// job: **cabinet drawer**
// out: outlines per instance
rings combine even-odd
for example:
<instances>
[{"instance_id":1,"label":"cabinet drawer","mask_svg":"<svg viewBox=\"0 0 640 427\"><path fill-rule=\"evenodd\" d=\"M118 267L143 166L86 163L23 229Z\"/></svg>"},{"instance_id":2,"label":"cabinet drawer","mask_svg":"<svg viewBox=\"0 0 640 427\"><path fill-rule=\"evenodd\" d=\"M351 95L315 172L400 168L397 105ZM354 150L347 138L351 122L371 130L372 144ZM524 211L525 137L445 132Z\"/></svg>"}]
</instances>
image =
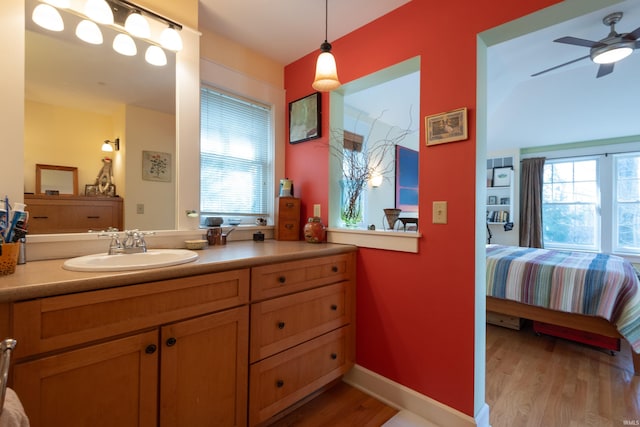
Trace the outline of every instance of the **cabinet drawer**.
<instances>
[{"instance_id":1,"label":"cabinet drawer","mask_svg":"<svg viewBox=\"0 0 640 427\"><path fill-rule=\"evenodd\" d=\"M250 384L249 411L250 425L253 426L264 421L347 372L353 364L353 353L348 343L351 339L351 326L347 326L312 340L279 354L254 364L250 368Z\"/></svg>"},{"instance_id":2,"label":"cabinet drawer","mask_svg":"<svg viewBox=\"0 0 640 427\"><path fill-rule=\"evenodd\" d=\"M352 288L349 282L340 283L253 304L251 308L251 342L250 361L254 362L279 352L349 323L351 319L352 300L350 291Z\"/></svg>"},{"instance_id":3,"label":"cabinet drawer","mask_svg":"<svg viewBox=\"0 0 640 427\"><path fill-rule=\"evenodd\" d=\"M278 218L281 219L296 220L296 222L299 222L300 210L300 198L283 198L278 199Z\"/></svg>"},{"instance_id":4,"label":"cabinet drawer","mask_svg":"<svg viewBox=\"0 0 640 427\"><path fill-rule=\"evenodd\" d=\"M350 279L354 274L355 253L338 255L262 266L252 268L251 291L251 297L253 301L269 298Z\"/></svg>"},{"instance_id":5,"label":"cabinet drawer","mask_svg":"<svg viewBox=\"0 0 640 427\"><path fill-rule=\"evenodd\" d=\"M80 344L161 324L237 306L248 302L249 270L245 269L142 284L20 302L13 304L12 324L14 338L21 342L14 353L17 358Z\"/></svg>"},{"instance_id":6,"label":"cabinet drawer","mask_svg":"<svg viewBox=\"0 0 640 427\"><path fill-rule=\"evenodd\" d=\"M289 241L295 241L300 240L300 231L299 220L284 220L280 219L276 231L278 235L278 240Z\"/></svg>"}]
</instances>

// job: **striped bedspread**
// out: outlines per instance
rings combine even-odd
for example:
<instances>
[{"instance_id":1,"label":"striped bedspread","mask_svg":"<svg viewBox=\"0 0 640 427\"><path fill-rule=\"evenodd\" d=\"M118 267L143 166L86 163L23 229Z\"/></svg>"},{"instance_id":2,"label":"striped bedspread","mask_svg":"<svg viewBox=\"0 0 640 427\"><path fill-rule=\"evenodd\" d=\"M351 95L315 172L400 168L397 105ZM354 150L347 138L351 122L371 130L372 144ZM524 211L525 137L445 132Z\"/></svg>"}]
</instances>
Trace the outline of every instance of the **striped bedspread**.
<instances>
[{"instance_id":1,"label":"striped bedspread","mask_svg":"<svg viewBox=\"0 0 640 427\"><path fill-rule=\"evenodd\" d=\"M618 256L590 253L562 251L506 246L491 244L487 246L487 295L561 311L602 317L615 324L619 332L631 345L636 353L640 353L640 284L634 268L629 262Z\"/></svg>"}]
</instances>

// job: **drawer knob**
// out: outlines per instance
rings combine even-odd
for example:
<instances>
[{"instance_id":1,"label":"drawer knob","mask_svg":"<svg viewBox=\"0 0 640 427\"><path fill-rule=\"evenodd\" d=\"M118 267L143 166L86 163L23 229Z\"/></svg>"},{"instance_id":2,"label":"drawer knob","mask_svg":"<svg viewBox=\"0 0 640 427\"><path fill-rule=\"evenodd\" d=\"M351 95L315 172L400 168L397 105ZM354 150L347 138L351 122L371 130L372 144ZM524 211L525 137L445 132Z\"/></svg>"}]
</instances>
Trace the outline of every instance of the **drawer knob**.
<instances>
[{"instance_id":1,"label":"drawer knob","mask_svg":"<svg viewBox=\"0 0 640 427\"><path fill-rule=\"evenodd\" d=\"M331 353L330 357L331 357L332 360L336 360L337 358L337 354L335 353Z\"/></svg>"},{"instance_id":2,"label":"drawer knob","mask_svg":"<svg viewBox=\"0 0 640 427\"><path fill-rule=\"evenodd\" d=\"M152 354L156 351L157 347L155 344L149 344L145 349L145 353L148 354Z\"/></svg>"},{"instance_id":3,"label":"drawer knob","mask_svg":"<svg viewBox=\"0 0 640 427\"><path fill-rule=\"evenodd\" d=\"M332 311L336 311L338 307L336 304L332 304L330 308L331 308Z\"/></svg>"},{"instance_id":4,"label":"drawer knob","mask_svg":"<svg viewBox=\"0 0 640 427\"><path fill-rule=\"evenodd\" d=\"M276 387L278 388L282 388L284 385L284 381L280 379L279 378L276 382Z\"/></svg>"},{"instance_id":5,"label":"drawer knob","mask_svg":"<svg viewBox=\"0 0 640 427\"><path fill-rule=\"evenodd\" d=\"M289 230L292 230L294 226L294 224L288 223L284 225L285 228Z\"/></svg>"},{"instance_id":6,"label":"drawer knob","mask_svg":"<svg viewBox=\"0 0 640 427\"><path fill-rule=\"evenodd\" d=\"M286 323L281 321L277 323L277 327L280 329L284 329L285 325L285 324Z\"/></svg>"},{"instance_id":7,"label":"drawer knob","mask_svg":"<svg viewBox=\"0 0 640 427\"><path fill-rule=\"evenodd\" d=\"M170 347L176 344L176 338L172 337L171 337L166 340L166 345Z\"/></svg>"},{"instance_id":8,"label":"drawer knob","mask_svg":"<svg viewBox=\"0 0 640 427\"><path fill-rule=\"evenodd\" d=\"M278 279L278 281L279 283L284 284L286 281L286 277L284 276L280 276Z\"/></svg>"},{"instance_id":9,"label":"drawer knob","mask_svg":"<svg viewBox=\"0 0 640 427\"><path fill-rule=\"evenodd\" d=\"M331 270L333 271L331 272L337 273L339 269L338 268L337 266L332 266Z\"/></svg>"}]
</instances>

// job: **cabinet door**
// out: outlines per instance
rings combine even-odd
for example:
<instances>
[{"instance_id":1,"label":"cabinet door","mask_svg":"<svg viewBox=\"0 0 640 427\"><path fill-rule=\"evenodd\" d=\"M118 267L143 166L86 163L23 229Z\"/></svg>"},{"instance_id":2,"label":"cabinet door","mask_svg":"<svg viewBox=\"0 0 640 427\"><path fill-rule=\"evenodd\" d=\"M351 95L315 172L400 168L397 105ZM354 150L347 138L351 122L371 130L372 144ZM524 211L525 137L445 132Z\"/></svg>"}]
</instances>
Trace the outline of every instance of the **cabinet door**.
<instances>
[{"instance_id":1,"label":"cabinet door","mask_svg":"<svg viewBox=\"0 0 640 427\"><path fill-rule=\"evenodd\" d=\"M246 426L248 374L248 307L241 307L165 326L161 330L162 351L161 362L161 406L160 425L164 427L185 426L193 427L206 426Z\"/></svg>"},{"instance_id":2,"label":"cabinet door","mask_svg":"<svg viewBox=\"0 0 640 427\"><path fill-rule=\"evenodd\" d=\"M153 331L132 336L15 365L13 374L15 391L20 397L32 427L49 426L82 427L103 427L157 426L157 332Z\"/></svg>"}]
</instances>

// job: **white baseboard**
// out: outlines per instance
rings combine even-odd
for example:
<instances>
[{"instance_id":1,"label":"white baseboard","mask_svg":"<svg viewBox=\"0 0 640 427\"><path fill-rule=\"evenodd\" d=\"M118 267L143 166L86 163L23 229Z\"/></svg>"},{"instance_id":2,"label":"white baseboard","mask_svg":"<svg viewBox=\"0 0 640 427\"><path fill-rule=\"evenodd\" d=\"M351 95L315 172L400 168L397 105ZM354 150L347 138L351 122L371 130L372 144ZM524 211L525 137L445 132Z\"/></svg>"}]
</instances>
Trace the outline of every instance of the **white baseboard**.
<instances>
[{"instance_id":1,"label":"white baseboard","mask_svg":"<svg viewBox=\"0 0 640 427\"><path fill-rule=\"evenodd\" d=\"M373 396L391 406L401 410L406 410L425 420L424 426L461 427L490 427L489 420L489 407L485 404L474 418L441 403L365 368L356 365L342 378L345 382ZM396 425L410 425L399 423Z\"/></svg>"}]
</instances>

